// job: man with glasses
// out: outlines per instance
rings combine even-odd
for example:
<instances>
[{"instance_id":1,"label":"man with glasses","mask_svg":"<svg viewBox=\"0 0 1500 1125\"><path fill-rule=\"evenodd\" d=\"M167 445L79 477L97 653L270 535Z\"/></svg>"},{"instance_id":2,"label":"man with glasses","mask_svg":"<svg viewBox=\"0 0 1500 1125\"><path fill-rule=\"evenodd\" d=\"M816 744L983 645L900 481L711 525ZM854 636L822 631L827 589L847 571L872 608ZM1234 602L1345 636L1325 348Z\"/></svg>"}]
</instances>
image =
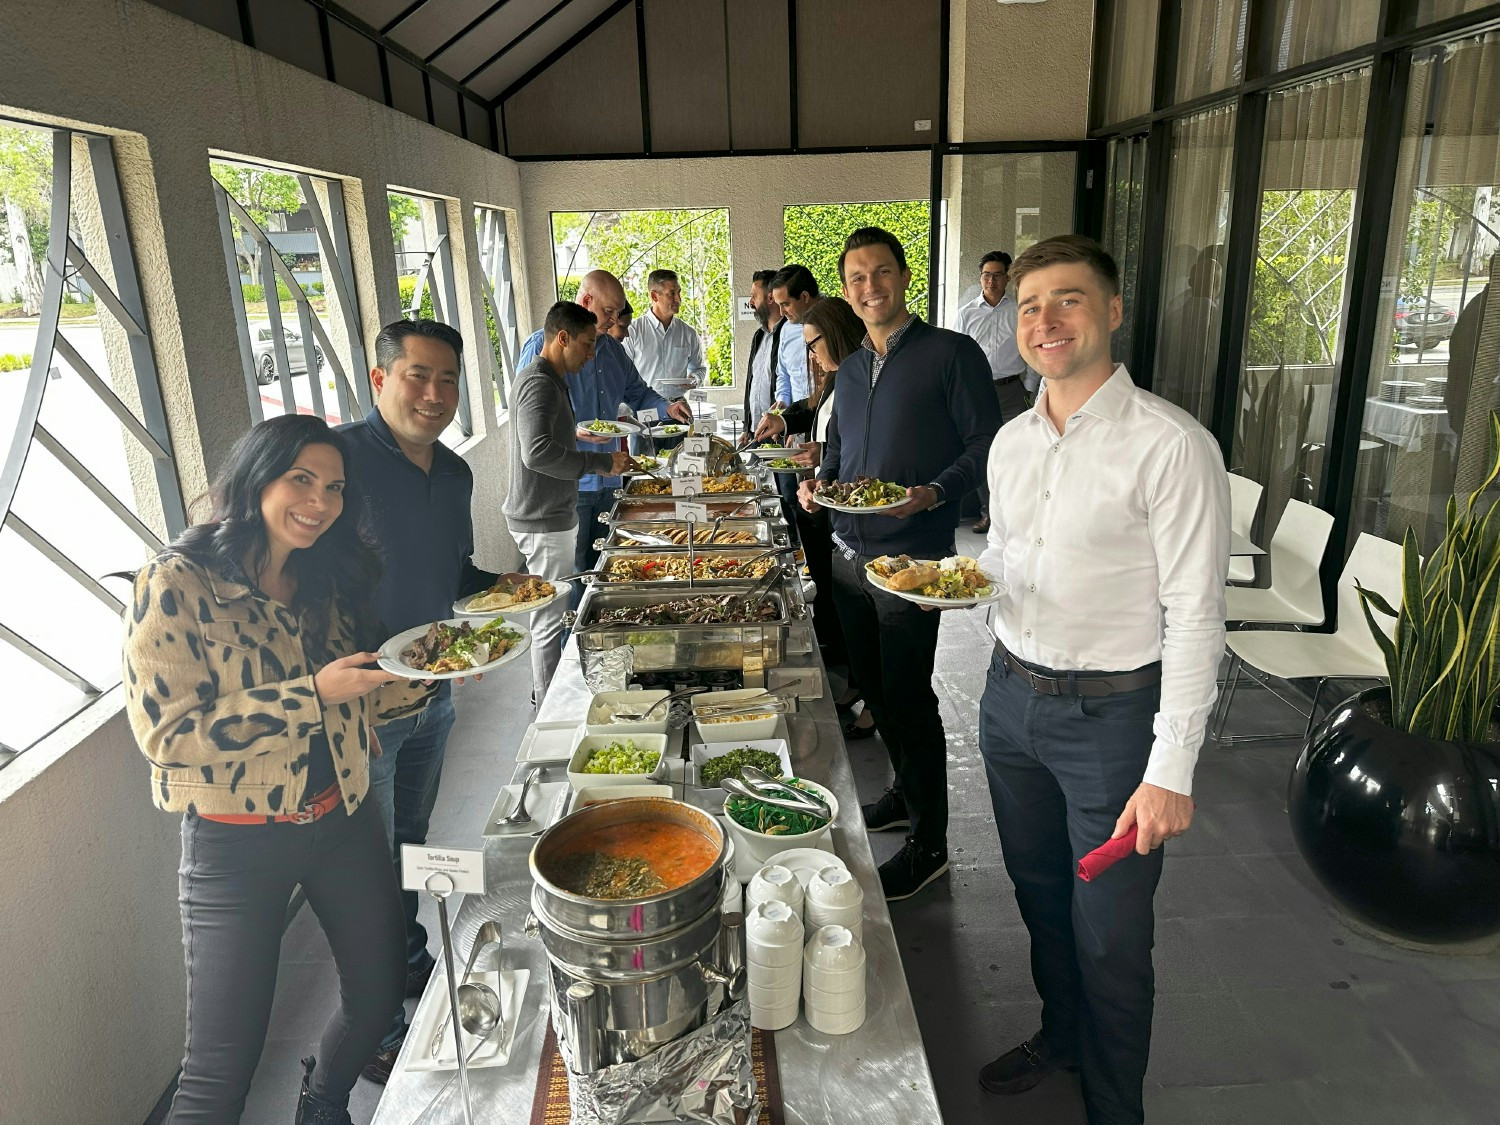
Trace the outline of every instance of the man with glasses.
<instances>
[{"instance_id":1,"label":"man with glasses","mask_svg":"<svg viewBox=\"0 0 1500 1125\"><path fill-rule=\"evenodd\" d=\"M909 827L905 846L879 868L886 899L907 899L948 870L947 743L932 682L940 615L868 584L863 566L877 556L905 554L925 560L954 555L957 500L976 486L1000 418L984 355L972 338L928 325L907 310L906 292L911 280L903 247L892 233L872 226L849 234L839 265L845 297L867 329L862 345L840 364L818 479L801 482L797 497L809 513L818 507L813 497L819 483L868 476L906 486L907 501L884 513L861 515L833 512L833 599L846 637L849 663L890 755L896 783L878 800L862 809L868 831Z\"/></svg>"},{"instance_id":2,"label":"man with glasses","mask_svg":"<svg viewBox=\"0 0 1500 1125\"><path fill-rule=\"evenodd\" d=\"M1016 341L1017 310L1015 301L1006 294L1012 257L1003 251L992 250L980 259L980 294L973 300L959 309L954 326L955 330L974 338L984 352L989 365L1003 425L1028 408L1025 380L1027 369L1019 354ZM972 530L983 535L989 528L989 494L987 485L982 479L979 486L980 516Z\"/></svg>"}]
</instances>

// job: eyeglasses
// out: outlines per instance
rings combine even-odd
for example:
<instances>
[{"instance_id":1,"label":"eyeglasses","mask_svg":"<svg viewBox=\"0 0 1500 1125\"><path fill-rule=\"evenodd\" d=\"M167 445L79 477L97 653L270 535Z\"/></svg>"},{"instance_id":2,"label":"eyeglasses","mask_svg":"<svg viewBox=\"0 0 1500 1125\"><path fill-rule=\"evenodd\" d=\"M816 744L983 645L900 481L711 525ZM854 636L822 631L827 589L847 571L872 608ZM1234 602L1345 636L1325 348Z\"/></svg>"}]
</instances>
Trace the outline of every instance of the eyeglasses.
<instances>
[{"instance_id":1,"label":"eyeglasses","mask_svg":"<svg viewBox=\"0 0 1500 1125\"><path fill-rule=\"evenodd\" d=\"M815 345L824 338L820 335L806 342L806 346L809 351L811 351Z\"/></svg>"}]
</instances>

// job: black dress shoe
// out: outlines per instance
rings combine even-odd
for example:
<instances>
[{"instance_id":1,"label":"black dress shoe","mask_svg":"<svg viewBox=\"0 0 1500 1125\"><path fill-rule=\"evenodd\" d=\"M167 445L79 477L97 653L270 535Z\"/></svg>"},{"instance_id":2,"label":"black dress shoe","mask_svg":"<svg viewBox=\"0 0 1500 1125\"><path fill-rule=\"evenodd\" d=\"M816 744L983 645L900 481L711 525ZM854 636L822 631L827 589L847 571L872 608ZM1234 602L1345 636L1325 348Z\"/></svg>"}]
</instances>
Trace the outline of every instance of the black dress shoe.
<instances>
[{"instance_id":1,"label":"black dress shoe","mask_svg":"<svg viewBox=\"0 0 1500 1125\"><path fill-rule=\"evenodd\" d=\"M877 733L875 725L860 726L856 720L843 725L843 733L847 741L861 740L871 738Z\"/></svg>"},{"instance_id":2,"label":"black dress shoe","mask_svg":"<svg viewBox=\"0 0 1500 1125\"><path fill-rule=\"evenodd\" d=\"M979 1074L979 1083L986 1092L998 1095L1010 1095L1022 1093L1035 1087L1048 1075L1059 1070L1077 1070L1077 1059L1052 1048L1040 1031L1029 1039L981 1068Z\"/></svg>"},{"instance_id":3,"label":"black dress shoe","mask_svg":"<svg viewBox=\"0 0 1500 1125\"><path fill-rule=\"evenodd\" d=\"M988 516L985 516L975 522L972 529L974 533L982 535L987 534L990 527L990 520Z\"/></svg>"},{"instance_id":4,"label":"black dress shoe","mask_svg":"<svg viewBox=\"0 0 1500 1125\"><path fill-rule=\"evenodd\" d=\"M388 1049L378 1051L361 1069L361 1076L375 1084L385 1087L390 1077L403 1043L399 1042L394 1046Z\"/></svg>"}]
</instances>

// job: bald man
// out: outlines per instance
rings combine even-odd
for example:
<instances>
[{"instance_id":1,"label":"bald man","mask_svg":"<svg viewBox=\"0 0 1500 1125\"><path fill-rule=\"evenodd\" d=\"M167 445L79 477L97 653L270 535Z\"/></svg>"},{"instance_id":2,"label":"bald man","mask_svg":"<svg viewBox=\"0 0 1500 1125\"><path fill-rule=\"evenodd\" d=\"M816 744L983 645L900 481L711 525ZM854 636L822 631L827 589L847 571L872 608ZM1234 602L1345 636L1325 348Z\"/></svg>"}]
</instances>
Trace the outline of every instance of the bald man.
<instances>
[{"instance_id":1,"label":"bald man","mask_svg":"<svg viewBox=\"0 0 1500 1125\"><path fill-rule=\"evenodd\" d=\"M593 270L583 277L576 301L594 315L598 329L594 358L584 365L577 375L568 379L569 395L576 420L617 419L622 402L632 410L655 409L664 420L669 416L685 424L692 422L690 410L685 401L670 402L647 386L623 346L610 334L627 302L622 285L614 275L604 270ZM621 486L621 477L590 474L580 479L577 504L578 520L574 570L591 570L598 558L593 541L603 533L598 518L613 505L612 490ZM619 439L577 430L577 448L587 452L620 450ZM539 329L524 344L518 366L524 369L542 350L544 333ZM581 592L581 585L575 583L575 596Z\"/></svg>"}]
</instances>

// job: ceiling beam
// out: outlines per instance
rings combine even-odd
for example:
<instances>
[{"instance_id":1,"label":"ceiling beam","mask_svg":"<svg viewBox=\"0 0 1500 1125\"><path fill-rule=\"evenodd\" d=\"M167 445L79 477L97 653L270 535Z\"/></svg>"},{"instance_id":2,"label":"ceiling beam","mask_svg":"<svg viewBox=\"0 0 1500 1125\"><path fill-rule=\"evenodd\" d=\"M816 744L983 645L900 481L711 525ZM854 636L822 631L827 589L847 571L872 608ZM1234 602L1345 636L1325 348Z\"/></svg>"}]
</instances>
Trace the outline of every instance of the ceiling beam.
<instances>
[{"instance_id":1,"label":"ceiling beam","mask_svg":"<svg viewBox=\"0 0 1500 1125\"><path fill-rule=\"evenodd\" d=\"M526 39L561 12L569 4L571 0L558 0L560 1L530 25L516 37L512 39L462 79L462 83L466 85L481 73Z\"/></svg>"},{"instance_id":2,"label":"ceiling beam","mask_svg":"<svg viewBox=\"0 0 1500 1125\"><path fill-rule=\"evenodd\" d=\"M425 58L426 63L431 64L434 60L452 47L506 5L511 0L497 0L456 33L450 37Z\"/></svg>"},{"instance_id":3,"label":"ceiling beam","mask_svg":"<svg viewBox=\"0 0 1500 1125\"><path fill-rule=\"evenodd\" d=\"M431 0L414 0L393 19L378 29L378 33L383 37L388 35L397 27L425 6Z\"/></svg>"},{"instance_id":4,"label":"ceiling beam","mask_svg":"<svg viewBox=\"0 0 1500 1125\"><path fill-rule=\"evenodd\" d=\"M489 103L492 108L498 107L516 92L538 76L630 4L634 0L616 0L607 8L562 44L505 89Z\"/></svg>"}]
</instances>

